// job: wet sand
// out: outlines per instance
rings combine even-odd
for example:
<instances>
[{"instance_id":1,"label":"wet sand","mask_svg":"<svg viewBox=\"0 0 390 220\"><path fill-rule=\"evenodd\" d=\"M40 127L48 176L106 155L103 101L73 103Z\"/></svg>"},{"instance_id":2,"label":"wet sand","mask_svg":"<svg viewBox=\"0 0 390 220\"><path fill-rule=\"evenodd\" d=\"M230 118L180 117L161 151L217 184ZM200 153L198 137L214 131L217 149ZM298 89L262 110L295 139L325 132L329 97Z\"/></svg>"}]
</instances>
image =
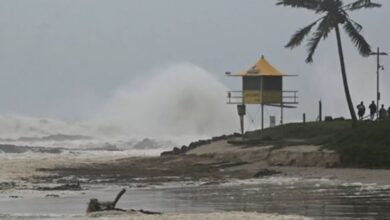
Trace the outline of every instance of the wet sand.
<instances>
[{"instance_id":1,"label":"wet sand","mask_svg":"<svg viewBox=\"0 0 390 220\"><path fill-rule=\"evenodd\" d=\"M275 167L275 169L281 172L287 176L301 177L307 179L321 179L338 180L339 182L352 183L374 184L381 185L390 185L390 170L376 169L340 168L325 168L309 167L305 168L295 167Z\"/></svg>"},{"instance_id":2,"label":"wet sand","mask_svg":"<svg viewBox=\"0 0 390 220\"><path fill-rule=\"evenodd\" d=\"M106 213L104 217L109 217L109 219L118 220L161 220L189 220L187 219L196 220L235 220L240 219L263 220L308 220L312 219L298 216L289 216L273 214L246 213L244 212L227 212L223 213L199 214L176 214L154 215L149 215L131 214L125 215L122 213ZM98 214L87 219L95 219L101 214Z\"/></svg>"},{"instance_id":3,"label":"wet sand","mask_svg":"<svg viewBox=\"0 0 390 220\"><path fill-rule=\"evenodd\" d=\"M87 202L92 198L111 200L122 187L127 188L129 196L119 203L119 207L142 209L172 213L191 213L195 212L206 213L214 213L220 210L231 211L258 211L268 213L280 213L287 214L294 213L306 216L306 211L317 210L319 205L335 203L335 207L339 208L339 201L350 201L358 207L365 207L366 196L374 196L371 201L380 203L369 206L379 210L388 204L387 191L390 179L390 170L347 169L335 168L280 167L268 166L261 162L246 161L239 157L235 158L212 155L187 155L167 157L137 157L67 156L58 156L42 158L22 159L8 158L0 161L1 172L0 176L1 182L12 182L16 184L10 188L0 190L0 203L9 205L9 207L4 206L5 213L20 213L24 210L28 212L47 213L65 213L65 219L74 214L75 218L88 218L80 214L85 212ZM164 215L162 219L241 219L251 215L250 219L271 219L267 215L251 213L224 213L222 214L200 214L172 214ZM51 187L75 182L80 182L82 190L49 191L37 190L37 187L47 186ZM292 210L286 213L276 203L285 196L296 194L288 207ZM157 218L152 216L133 216L116 216L117 219L152 219ZM337 192L336 197L322 200L328 191ZM220 189L217 201L212 205L214 198L208 196ZM295 200L302 197L309 202L296 206ZM375 199L377 192L386 196L383 201ZM272 216L276 219L303 219L302 217L292 218L286 218L282 216ZM257 179L253 176L259 172L264 174ZM223 188L232 184L237 184L236 188ZM173 207L160 206L172 202ZM200 204L198 212L195 205L198 201ZM19 207L30 207L30 211ZM363 191L362 197L355 197ZM32 200L37 206L30 206ZM176 189L166 191L167 187ZM254 184L266 184L253 187ZM259 202L265 207L258 207ZM314 207L306 207L309 203ZM372 185L364 186L363 183ZM204 197L199 197L201 192ZM347 197L343 198L345 192ZM375 190L370 190L374 186ZM368 195L364 194L367 190Z\"/></svg>"},{"instance_id":4,"label":"wet sand","mask_svg":"<svg viewBox=\"0 0 390 220\"><path fill-rule=\"evenodd\" d=\"M336 180L341 182L352 183L356 182L368 184L390 185L390 170L335 168L307 167L277 166L267 166L261 162L248 162L239 158L227 158L212 156L205 156L189 155L163 158L159 157L103 157L99 156L91 157L63 156L59 155L45 158L39 158L27 159L23 158L15 159L9 158L0 160L0 182L15 182L16 186L30 184L33 189L33 184L56 184L75 181L78 181L83 184L113 184L117 185L129 183L135 187L142 187L143 184L158 184L166 182L191 181L200 181L214 183L226 182L230 179L246 179L253 178L256 173L266 170L276 171L278 176L289 177L297 177L307 179L325 179ZM263 175L271 175L266 173Z\"/></svg>"},{"instance_id":5,"label":"wet sand","mask_svg":"<svg viewBox=\"0 0 390 220\"><path fill-rule=\"evenodd\" d=\"M390 183L390 170L331 168L325 168L326 163L317 163L322 157L331 162L338 158L331 152L321 152L320 148L315 146L302 146L288 147L270 152L274 147L261 147L237 148L222 141L203 146L181 155L161 157L129 157L125 155L42 155L30 158L5 157L0 160L0 202L3 206L3 213L17 214L21 212L20 206L30 207L28 213L51 213L62 214L54 219L81 218L88 218L84 215L87 202L92 198L111 200L121 188L126 188L130 197L119 203L121 208L145 209L167 213L212 213L210 214L166 214L157 219L304 219L300 217L291 217L257 214L251 212L294 214L309 216L328 215L353 217L367 213L358 211L368 206L381 215L389 214L383 207L388 206ZM118 219L155 219L155 216L132 215L128 216L114 216ZM293 162L294 166L275 166L280 161L297 159L308 161ZM50 189L75 183L80 184L80 189L69 187L59 191ZM248 213L217 213L221 211L248 211ZM320 166L307 168L307 164ZM30 205L33 200L36 206ZM290 198L286 203L285 198ZM369 206L364 202L370 202Z\"/></svg>"}]
</instances>

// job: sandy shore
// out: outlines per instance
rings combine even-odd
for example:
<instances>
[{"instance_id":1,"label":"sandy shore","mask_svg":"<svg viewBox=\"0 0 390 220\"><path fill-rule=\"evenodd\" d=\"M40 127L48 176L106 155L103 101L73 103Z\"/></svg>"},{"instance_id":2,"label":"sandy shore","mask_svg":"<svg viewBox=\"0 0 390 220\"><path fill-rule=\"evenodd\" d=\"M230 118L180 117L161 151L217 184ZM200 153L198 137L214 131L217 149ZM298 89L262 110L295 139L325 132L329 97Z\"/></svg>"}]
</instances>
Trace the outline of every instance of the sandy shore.
<instances>
[{"instance_id":1,"label":"sandy shore","mask_svg":"<svg viewBox=\"0 0 390 220\"><path fill-rule=\"evenodd\" d=\"M40 156L36 156L31 158L11 157L4 157L0 159L0 181L19 181L24 179L28 179L35 176L44 176L48 175L48 172L41 171L41 169L53 169L57 168L62 167L74 168L82 166L86 166L98 163L112 163L123 157L113 156L109 157L93 156L89 156L81 155L83 156L59 155L44 155Z\"/></svg>"},{"instance_id":2,"label":"sandy shore","mask_svg":"<svg viewBox=\"0 0 390 220\"><path fill-rule=\"evenodd\" d=\"M238 184L238 189L248 185L249 190L253 189L251 185L261 184L269 182L279 187L276 191L294 189L288 187L298 187L302 184L311 184L312 190L309 194L315 196L315 192L326 192L328 185L323 188L317 189L323 183L329 183L339 186L360 186L373 184L378 192L383 188L387 189L390 182L390 170L331 168L325 168L326 163L319 163L315 161L327 156L330 162L334 160L333 152L322 152L318 146L298 146L281 148L267 147L247 147L243 148L226 144L226 142L216 142L198 148L183 155L162 157L141 157L113 156L107 157L95 155L60 155L29 158L1 158L0 163L0 188L0 196L7 204L12 200L13 204L29 204L29 201L35 200L42 213L53 213L52 208L46 210L46 203L52 201L59 203L66 201L71 201L75 204L70 208L77 209L78 217L71 217L75 219L133 219L137 220L170 219L174 220L183 219L275 219L310 219L302 217L252 213L254 211L268 212L263 209L252 209L248 213L236 212L200 214L165 214L157 216L142 215L133 213L129 215L112 215L84 216L86 203L92 198L112 199L121 187L128 189L130 194L140 190L154 190L157 195L166 187L178 187L183 190L186 186L195 188L194 195L197 187L220 187ZM131 208L140 205L138 209L147 207L150 202L142 202L142 197L132 197L119 207ZM284 160L294 160L298 158L305 159L320 166L308 168L306 162L293 163L294 166L282 165L276 166L273 162ZM82 189L48 190L43 190L38 187L55 187L74 182L80 183ZM292 213L305 215L305 207L299 206L301 212L279 210L274 212L286 214ZM9 207L9 213L20 212L18 208ZM214 209L210 212L218 212L226 209ZM150 206L149 210L154 211L155 206ZM298 190L298 196L305 195L306 191L301 195ZM258 191L254 191L252 195L257 195ZM239 207L235 211L245 210ZM284 195L276 195L282 199ZM29 212L35 212L33 207ZM260 186L258 190L264 190ZM370 187L362 187L363 190ZM252 191L243 191L247 193Z\"/></svg>"},{"instance_id":3,"label":"sandy shore","mask_svg":"<svg viewBox=\"0 0 390 220\"><path fill-rule=\"evenodd\" d=\"M95 156L83 156L61 155L31 158L1 158L0 163L0 182L17 182L44 184L63 183L67 180L79 181L83 184L107 183L112 184L131 183L136 187L144 184L180 181L224 182L230 179L246 179L253 178L256 174L267 175L275 174L286 177L297 177L309 179L328 179L351 183L355 182L385 185L390 183L390 170L358 169L315 167L303 166L294 165L276 166L274 162L281 160L292 160L294 157L311 161L322 159L324 152L318 153L319 149L315 146L301 146L287 147L283 149L277 149L276 156L272 157L271 146L258 148L254 147L244 149L229 145L224 142L216 142L190 151L185 155L166 157L135 157L131 158L116 156L109 157ZM271 173L260 174L271 169ZM329 161L334 159L331 152Z\"/></svg>"}]
</instances>

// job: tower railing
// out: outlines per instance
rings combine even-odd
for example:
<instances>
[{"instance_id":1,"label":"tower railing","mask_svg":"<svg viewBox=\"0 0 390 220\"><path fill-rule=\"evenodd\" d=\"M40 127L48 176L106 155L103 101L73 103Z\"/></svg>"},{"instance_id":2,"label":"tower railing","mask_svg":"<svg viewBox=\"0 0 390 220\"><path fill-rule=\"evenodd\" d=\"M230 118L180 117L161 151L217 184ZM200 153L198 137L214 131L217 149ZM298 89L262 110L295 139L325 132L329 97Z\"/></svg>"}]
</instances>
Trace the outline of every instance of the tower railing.
<instances>
[{"instance_id":1,"label":"tower railing","mask_svg":"<svg viewBox=\"0 0 390 220\"><path fill-rule=\"evenodd\" d=\"M282 103L272 103L266 104L272 106L276 106L280 107L282 105L286 107L289 107L286 105L297 105L298 103L298 91L294 90L285 90L287 91L282 91ZM228 91L227 94L227 100L228 98L227 104L235 104L237 105L244 104L243 101L243 91Z\"/></svg>"}]
</instances>

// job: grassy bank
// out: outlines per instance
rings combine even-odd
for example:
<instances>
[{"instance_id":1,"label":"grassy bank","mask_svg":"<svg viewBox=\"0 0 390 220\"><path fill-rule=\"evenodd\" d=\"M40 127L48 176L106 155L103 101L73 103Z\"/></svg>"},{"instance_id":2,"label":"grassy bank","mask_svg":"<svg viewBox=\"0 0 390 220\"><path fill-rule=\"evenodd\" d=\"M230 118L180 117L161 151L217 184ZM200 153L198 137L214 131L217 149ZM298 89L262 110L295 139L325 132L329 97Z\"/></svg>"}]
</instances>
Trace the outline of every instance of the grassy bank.
<instances>
[{"instance_id":1,"label":"grassy bank","mask_svg":"<svg viewBox=\"0 0 390 220\"><path fill-rule=\"evenodd\" d=\"M257 144L261 143L266 145L271 144L279 146L309 144L318 145L322 145L324 148L334 150L340 154L343 166L350 167L383 168L390 168L390 120L374 122L369 121L359 122L357 127L352 128L351 121L314 122L304 124L300 123L283 125L273 128L266 129L262 132L258 131L248 132L245 136Z\"/></svg>"}]
</instances>

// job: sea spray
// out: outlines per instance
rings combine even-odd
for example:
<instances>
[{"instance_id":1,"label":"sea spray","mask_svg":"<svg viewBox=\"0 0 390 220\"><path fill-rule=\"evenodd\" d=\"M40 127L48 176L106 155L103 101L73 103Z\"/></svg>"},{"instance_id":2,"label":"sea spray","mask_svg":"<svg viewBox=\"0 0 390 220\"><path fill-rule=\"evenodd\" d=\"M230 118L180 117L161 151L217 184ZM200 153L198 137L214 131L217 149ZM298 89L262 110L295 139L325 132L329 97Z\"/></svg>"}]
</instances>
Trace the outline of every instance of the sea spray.
<instances>
[{"instance_id":1,"label":"sea spray","mask_svg":"<svg viewBox=\"0 0 390 220\"><path fill-rule=\"evenodd\" d=\"M211 136L233 131L237 124L237 119L234 107L226 105L226 94L227 88L206 71L196 66L189 64L179 64L170 66L160 71L156 71L150 78L130 84L129 86L120 88L102 110L98 115L98 120L101 120L102 124L113 125L132 135L141 135L153 137L158 136Z\"/></svg>"},{"instance_id":2,"label":"sea spray","mask_svg":"<svg viewBox=\"0 0 390 220\"><path fill-rule=\"evenodd\" d=\"M201 68L191 64L184 63L176 65L172 65L154 71L146 77L141 75L138 80L126 83L115 91L111 97L103 104L101 108L91 112L90 117L83 120L70 122L59 119L39 118L12 115L0 116L0 138L2 143L12 139L12 144L34 146L62 147L75 149L82 147L89 148L104 147L107 142L127 148L135 143L134 139L152 138L165 141L172 140L178 145L185 144L200 138L205 138L235 131L238 125L235 107L226 105L226 93L228 89L211 74ZM60 140L27 141L26 137L44 137L57 134L74 135L84 135L95 140Z\"/></svg>"}]
</instances>

